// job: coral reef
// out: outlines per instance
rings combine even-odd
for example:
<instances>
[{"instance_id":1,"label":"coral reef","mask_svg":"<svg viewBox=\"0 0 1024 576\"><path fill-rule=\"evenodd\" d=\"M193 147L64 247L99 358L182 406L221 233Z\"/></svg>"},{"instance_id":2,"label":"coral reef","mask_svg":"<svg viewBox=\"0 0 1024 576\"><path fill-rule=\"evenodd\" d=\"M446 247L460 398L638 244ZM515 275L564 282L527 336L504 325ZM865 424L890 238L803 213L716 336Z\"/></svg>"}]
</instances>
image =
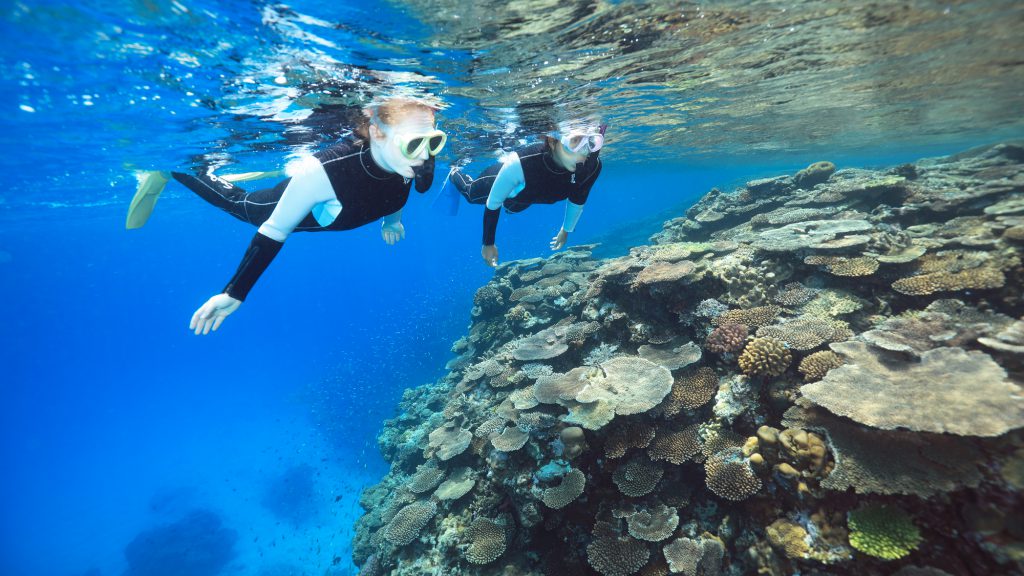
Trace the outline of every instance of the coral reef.
<instances>
[{"instance_id":1,"label":"coral reef","mask_svg":"<svg viewBox=\"0 0 1024 576\"><path fill-rule=\"evenodd\" d=\"M539 575L819 575L1011 574L1024 572L1024 435L1024 302L1021 252L1024 224L1024 148L1010 142L885 170L852 169L817 163L795 175L753 180L733 191L713 190L641 246L615 258L595 259L592 246L575 246L550 257L503 263L473 299L469 332L456 342L443 379L408 391L378 440L391 472L364 492L352 550L363 574Z\"/></svg>"}]
</instances>

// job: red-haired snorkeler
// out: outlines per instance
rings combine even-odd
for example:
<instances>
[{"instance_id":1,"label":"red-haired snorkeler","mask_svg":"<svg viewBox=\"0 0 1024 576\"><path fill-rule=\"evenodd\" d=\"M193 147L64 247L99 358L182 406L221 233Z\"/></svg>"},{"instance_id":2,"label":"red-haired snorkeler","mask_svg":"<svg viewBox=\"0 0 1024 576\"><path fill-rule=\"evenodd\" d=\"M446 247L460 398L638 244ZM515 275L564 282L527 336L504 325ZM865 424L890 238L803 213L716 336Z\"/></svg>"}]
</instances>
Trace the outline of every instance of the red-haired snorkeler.
<instances>
[{"instance_id":1,"label":"red-haired snorkeler","mask_svg":"<svg viewBox=\"0 0 1024 576\"><path fill-rule=\"evenodd\" d=\"M562 226L550 242L550 249L555 250L562 248L578 222L590 192L602 169L599 153L604 144L605 125L593 120L574 120L560 123L557 130L545 135L543 141L517 149L505 155L502 161L490 166L474 179L453 168L446 185L453 185L471 204L485 204L481 256L488 265L496 266L498 262L498 250L495 240L497 225L502 207L509 213L519 212L534 204L550 204L566 200L566 209Z\"/></svg>"},{"instance_id":2,"label":"red-haired snorkeler","mask_svg":"<svg viewBox=\"0 0 1024 576\"><path fill-rule=\"evenodd\" d=\"M197 176L174 172L170 175L207 201L243 221L259 227L236 272L221 292L209 298L192 316L188 327L198 335L217 330L225 319L239 308L260 276L278 253L292 231L348 231L382 218L381 236L390 246L406 236L401 216L414 180L419 193L428 190L432 182L435 157L445 145L448 136L435 127L435 107L413 99L393 98L365 108L360 125L351 137L289 166L286 179L271 188L248 192L231 182L249 179L249 174L221 178L209 173ZM151 172L141 186L135 200L148 193L153 202L167 180L165 173ZM133 227L133 216L130 210L128 227Z\"/></svg>"}]
</instances>

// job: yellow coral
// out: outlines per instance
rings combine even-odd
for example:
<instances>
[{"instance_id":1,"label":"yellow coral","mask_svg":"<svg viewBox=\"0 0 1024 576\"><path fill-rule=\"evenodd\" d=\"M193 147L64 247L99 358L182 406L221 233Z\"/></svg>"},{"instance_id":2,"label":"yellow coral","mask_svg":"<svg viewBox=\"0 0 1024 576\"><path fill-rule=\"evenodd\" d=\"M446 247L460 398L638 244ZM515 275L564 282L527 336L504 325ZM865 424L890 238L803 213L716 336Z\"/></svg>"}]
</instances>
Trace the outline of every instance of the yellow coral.
<instances>
[{"instance_id":1,"label":"yellow coral","mask_svg":"<svg viewBox=\"0 0 1024 576\"><path fill-rule=\"evenodd\" d=\"M739 365L743 372L750 376L778 376L785 372L792 360L792 356L789 350L782 341L770 337L754 338L746 347L738 359Z\"/></svg>"}]
</instances>

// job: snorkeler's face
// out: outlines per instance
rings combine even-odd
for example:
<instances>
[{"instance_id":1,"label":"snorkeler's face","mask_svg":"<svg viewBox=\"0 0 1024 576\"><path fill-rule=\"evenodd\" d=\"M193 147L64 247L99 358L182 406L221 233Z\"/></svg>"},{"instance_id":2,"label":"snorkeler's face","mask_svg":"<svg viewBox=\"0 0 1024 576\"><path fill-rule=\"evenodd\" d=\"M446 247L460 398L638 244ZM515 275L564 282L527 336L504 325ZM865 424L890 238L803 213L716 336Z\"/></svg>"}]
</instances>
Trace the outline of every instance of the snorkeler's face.
<instances>
[{"instance_id":1,"label":"snorkeler's face","mask_svg":"<svg viewBox=\"0 0 1024 576\"><path fill-rule=\"evenodd\" d=\"M390 125L371 124L371 134L376 158L384 168L399 174L406 178L413 178L414 168L420 166L432 155L436 155L445 144L446 136L434 128L434 114L426 109L417 109L407 113L398 121Z\"/></svg>"}]
</instances>

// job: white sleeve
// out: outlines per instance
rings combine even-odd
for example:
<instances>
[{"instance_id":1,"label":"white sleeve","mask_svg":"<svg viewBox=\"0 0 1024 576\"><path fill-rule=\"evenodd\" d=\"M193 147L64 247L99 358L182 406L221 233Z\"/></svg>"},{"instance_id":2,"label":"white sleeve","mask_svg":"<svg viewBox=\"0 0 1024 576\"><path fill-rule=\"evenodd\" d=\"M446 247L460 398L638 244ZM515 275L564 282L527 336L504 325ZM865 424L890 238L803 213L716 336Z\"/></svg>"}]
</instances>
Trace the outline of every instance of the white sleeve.
<instances>
[{"instance_id":1,"label":"white sleeve","mask_svg":"<svg viewBox=\"0 0 1024 576\"><path fill-rule=\"evenodd\" d=\"M486 202L486 207L491 210L498 210L507 198L516 194L525 187L525 179L520 160L517 153L511 152L505 158L503 167L498 171Z\"/></svg>"},{"instance_id":2,"label":"white sleeve","mask_svg":"<svg viewBox=\"0 0 1024 576\"><path fill-rule=\"evenodd\" d=\"M566 209L562 229L570 233L574 231L574 229L578 222L583 210L584 206L576 204L566 199Z\"/></svg>"},{"instance_id":3,"label":"white sleeve","mask_svg":"<svg viewBox=\"0 0 1024 576\"><path fill-rule=\"evenodd\" d=\"M314 157L310 156L288 167L287 173L292 177L271 215L259 228L259 233L283 243L288 236L311 211L315 205L337 199L331 183L320 161Z\"/></svg>"}]
</instances>

